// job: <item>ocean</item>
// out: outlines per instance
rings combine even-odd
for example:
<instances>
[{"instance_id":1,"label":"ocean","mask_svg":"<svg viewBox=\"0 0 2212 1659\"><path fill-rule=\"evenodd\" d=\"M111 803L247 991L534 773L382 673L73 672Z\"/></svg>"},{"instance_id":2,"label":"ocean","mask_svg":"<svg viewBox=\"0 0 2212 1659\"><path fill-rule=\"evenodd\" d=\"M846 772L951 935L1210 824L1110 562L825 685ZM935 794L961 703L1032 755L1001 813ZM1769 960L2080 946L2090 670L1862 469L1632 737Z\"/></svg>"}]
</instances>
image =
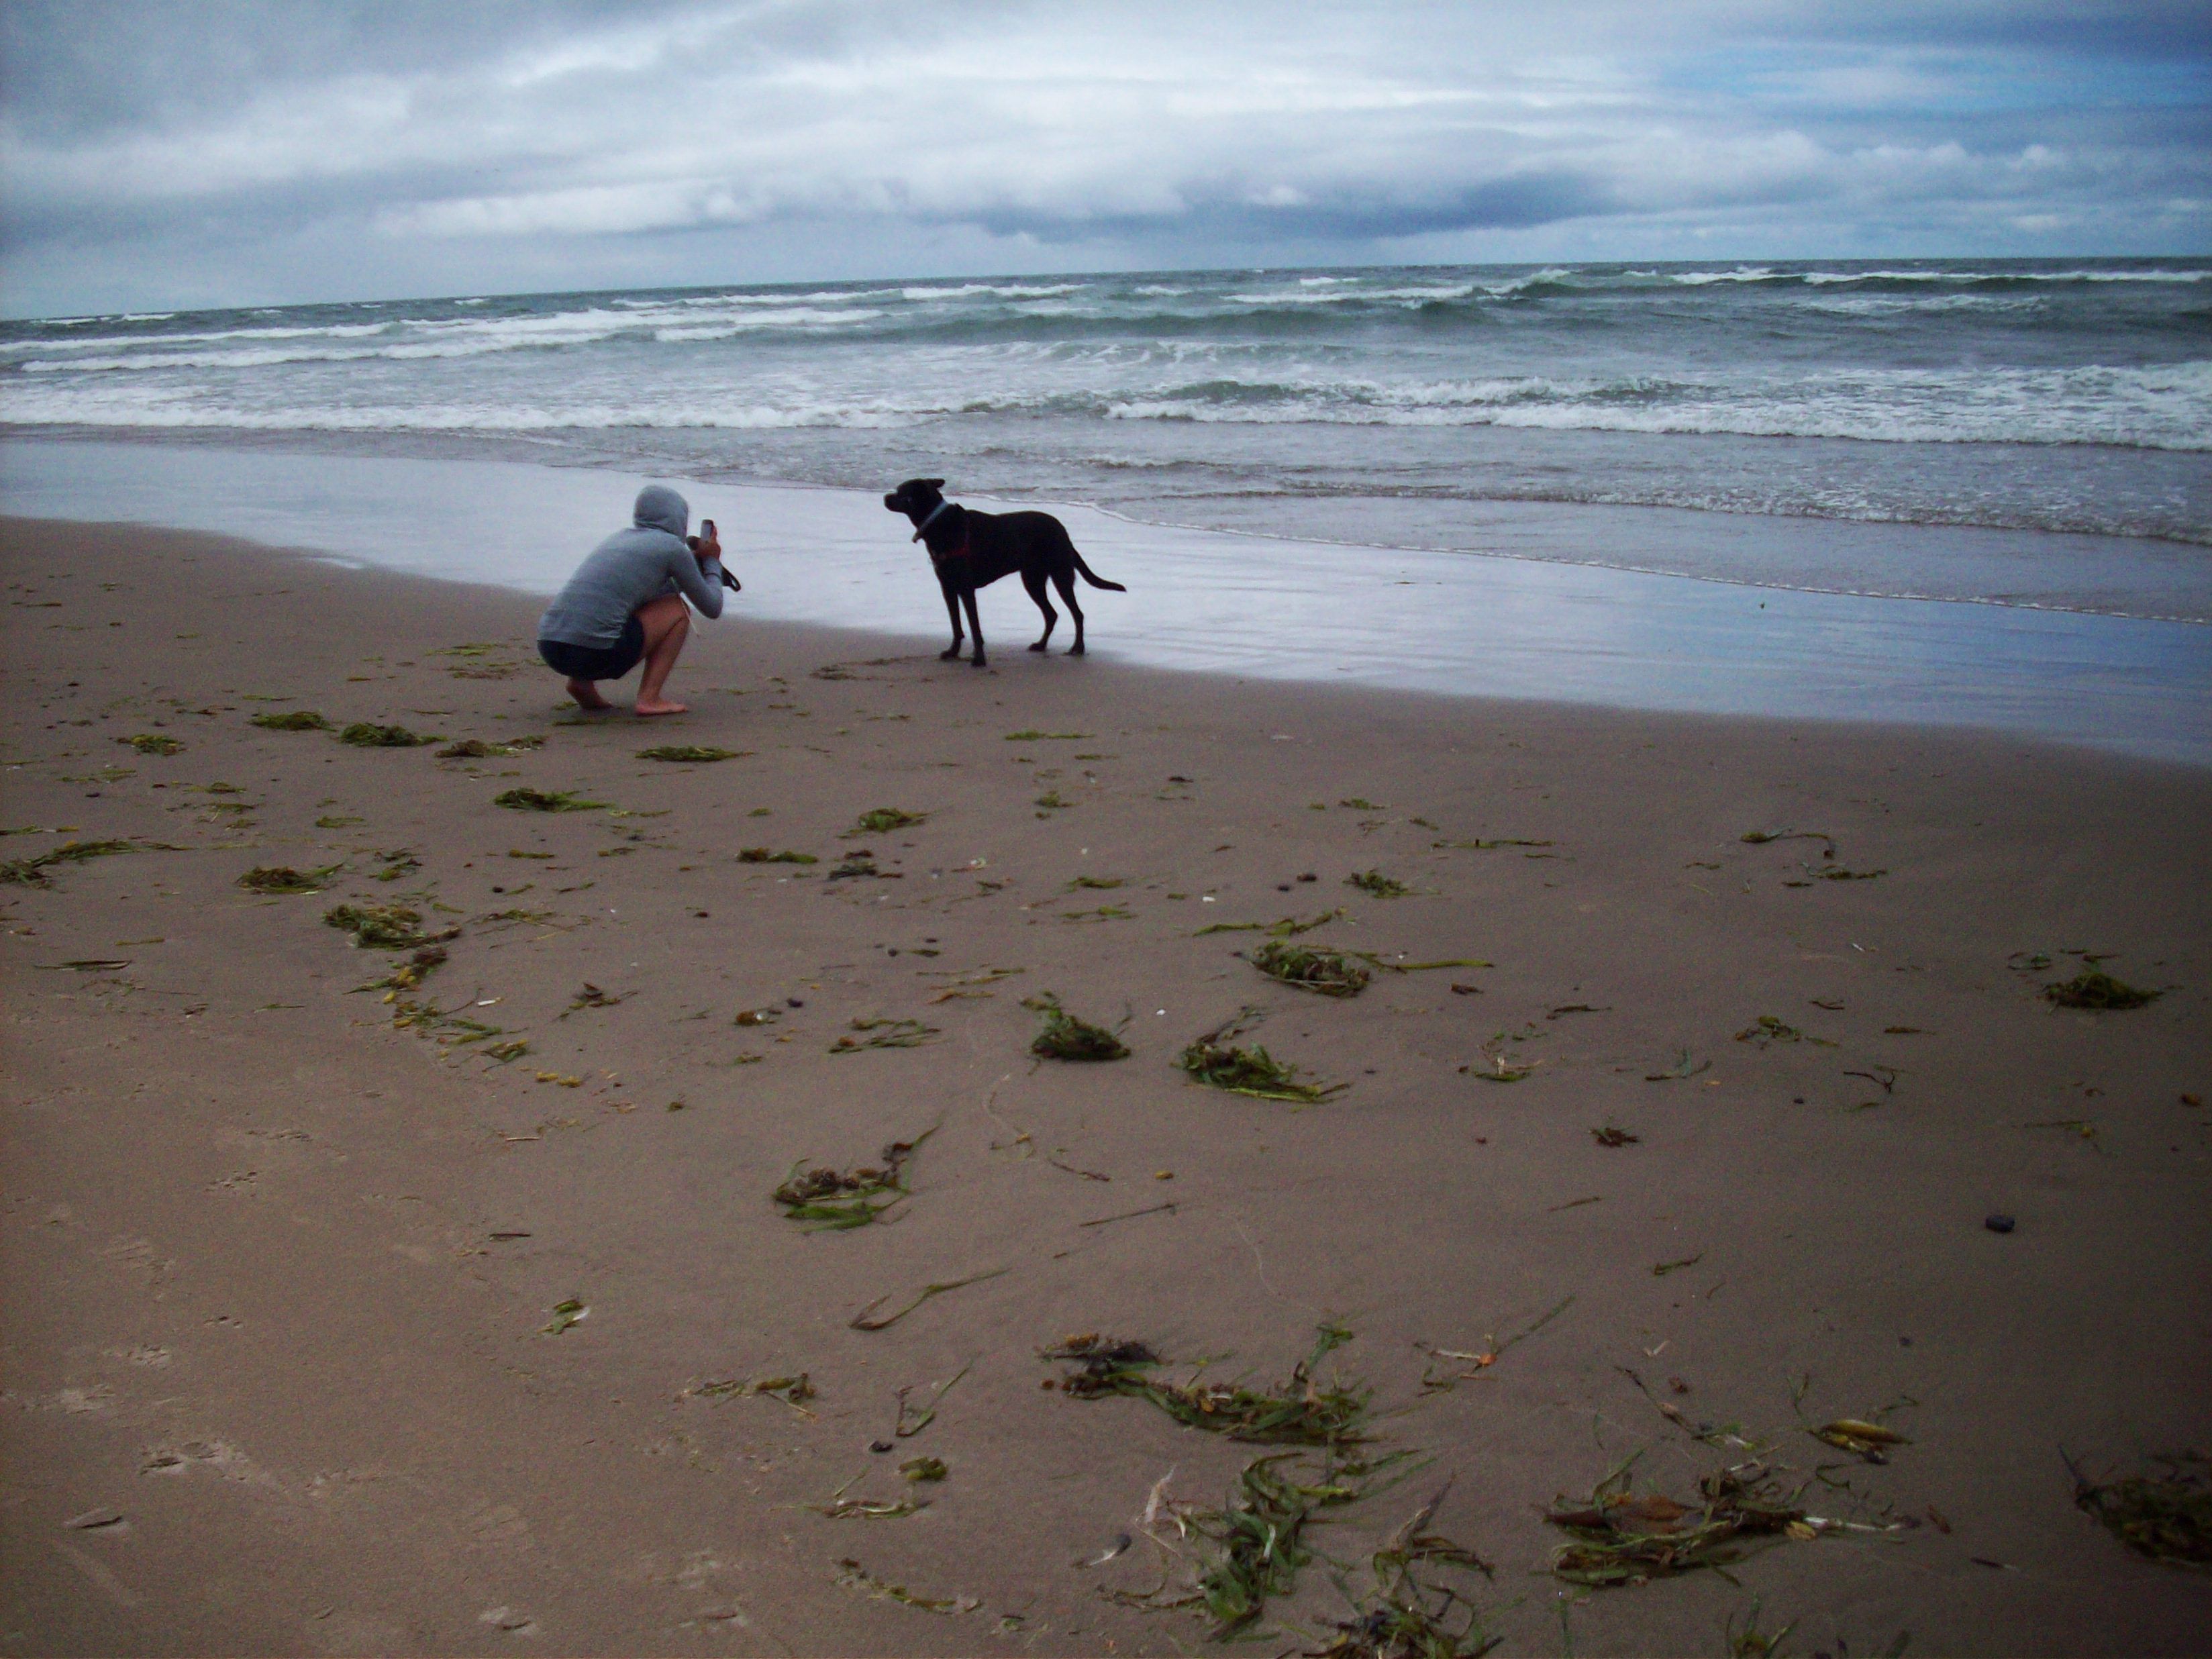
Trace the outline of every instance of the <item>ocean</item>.
<instances>
[{"instance_id":1,"label":"ocean","mask_svg":"<svg viewBox=\"0 0 2212 1659\"><path fill-rule=\"evenodd\" d=\"M1607 566L1761 586L2212 623L2212 261L2107 259L1236 270L993 281L888 282L369 302L0 323L0 432L404 456L470 457L691 478L881 489L911 474L946 477L951 493L1092 507L1127 520L1292 541Z\"/></svg>"}]
</instances>

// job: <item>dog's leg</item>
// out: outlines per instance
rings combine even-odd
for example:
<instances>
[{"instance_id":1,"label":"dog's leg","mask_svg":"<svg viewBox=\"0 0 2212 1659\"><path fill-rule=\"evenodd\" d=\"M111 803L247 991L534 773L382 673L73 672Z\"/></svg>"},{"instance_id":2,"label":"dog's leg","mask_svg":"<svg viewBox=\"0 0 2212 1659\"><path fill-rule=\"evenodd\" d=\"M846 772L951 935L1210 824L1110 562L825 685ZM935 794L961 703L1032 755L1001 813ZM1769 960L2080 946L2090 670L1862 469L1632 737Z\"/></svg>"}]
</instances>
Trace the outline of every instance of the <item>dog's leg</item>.
<instances>
[{"instance_id":1,"label":"dog's leg","mask_svg":"<svg viewBox=\"0 0 2212 1659\"><path fill-rule=\"evenodd\" d=\"M1076 598L1072 574L1063 572L1055 574L1054 580L1073 623L1075 632L1074 641L1067 653L1071 655L1085 655L1085 617Z\"/></svg>"},{"instance_id":2,"label":"dog's leg","mask_svg":"<svg viewBox=\"0 0 2212 1659\"><path fill-rule=\"evenodd\" d=\"M952 628L952 640L949 647L940 654L940 660L956 660L961 654L963 635L957 594L951 585L941 585Z\"/></svg>"},{"instance_id":3,"label":"dog's leg","mask_svg":"<svg viewBox=\"0 0 2212 1659\"><path fill-rule=\"evenodd\" d=\"M1039 640L1028 647L1031 652L1045 652L1057 621L1057 615L1048 600L1046 574L1040 571L1024 571L1023 576L1024 586L1043 615L1044 630Z\"/></svg>"},{"instance_id":4,"label":"dog's leg","mask_svg":"<svg viewBox=\"0 0 2212 1659\"><path fill-rule=\"evenodd\" d=\"M987 666L985 644L977 610L975 588L969 586L963 589L961 597L965 607L969 629L974 641L974 653L970 664L979 669Z\"/></svg>"}]
</instances>

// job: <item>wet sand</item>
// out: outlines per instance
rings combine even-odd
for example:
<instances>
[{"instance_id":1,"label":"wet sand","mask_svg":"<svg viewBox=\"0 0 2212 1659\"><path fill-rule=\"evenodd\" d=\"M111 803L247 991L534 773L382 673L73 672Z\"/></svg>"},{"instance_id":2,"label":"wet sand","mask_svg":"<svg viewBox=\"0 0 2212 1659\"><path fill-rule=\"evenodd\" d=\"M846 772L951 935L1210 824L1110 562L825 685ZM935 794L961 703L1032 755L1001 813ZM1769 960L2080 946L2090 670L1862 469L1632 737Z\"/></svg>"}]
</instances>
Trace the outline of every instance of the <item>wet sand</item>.
<instances>
[{"instance_id":1,"label":"wet sand","mask_svg":"<svg viewBox=\"0 0 2212 1659\"><path fill-rule=\"evenodd\" d=\"M2202 1650L2212 1581L2139 1561L2075 1507L2063 1450L2097 1474L2212 1439L2207 1066L2209 773L1984 736L1297 687L997 651L981 674L908 639L732 621L699 629L671 688L694 712L665 723L565 715L529 647L536 603L190 535L7 522L6 858L106 838L135 848L0 889L7 1007L1 1645L7 1652L1164 1652L1203 1643L1203 1618L1130 1601L1188 1587L1198 1545L1141 1517L1150 1492L1218 1508L1258 1448L1182 1428L1139 1399L1072 1399L1036 1350L1076 1331L1139 1339L1212 1380L1279 1381L1334 1320L1354 1334L1319 1367L1374 1389L1373 1446L1407 1478L1309 1533L1359 1595L1376 1546L1449 1482L1432 1525L1494 1565L1494 1581L1438 1566L1516 1653L1713 1652L1750 1612L1818 1652L2138 1653ZM1594 1592L1555 1581L1545 1509L1634 1456L1637 1488L1689 1498L1699 1475L1757 1456L1812 1515L1865 1527L1778 1543L1732 1569ZM768 1198L796 1162L852 1167L931 1128L894 1224L806 1234ZM1343 1001L1284 988L1242 960L1266 934L1201 929L1343 911L1300 942L1495 965L1390 973ZM1171 1064L1185 1043L1252 1007L1251 1041L1345 1092L1303 1108L1202 1089ZM339 902L411 907L450 955L416 993L362 991L407 956L354 947L323 919ZM456 760L249 723L295 709L534 750ZM1037 994L1124 1032L1131 1058L1086 1067L1030 1058ZM1275 1650L1320 1646L1350 1607L1320 1559L1265 1613ZM2132 1012L2062 1012L2040 995L2091 955L2160 999ZM1910 1440L1875 1466L1819 1443L1807 1427L1875 1414ZM331 871L316 895L257 896L237 878L264 866ZM830 1518L837 1492L928 1504L904 1518ZM495 805L518 786L606 804L554 815ZM806 1374L802 1406L708 1385ZM637 758L671 742L743 751L702 766ZM924 821L854 837L859 814L890 805ZM928 1285L990 1274L867 1331ZM1346 884L1373 869L1412 890L1385 900ZM943 1459L941 1485L900 1480L914 1455ZM936 1418L901 1439L898 1391Z\"/></svg>"}]
</instances>

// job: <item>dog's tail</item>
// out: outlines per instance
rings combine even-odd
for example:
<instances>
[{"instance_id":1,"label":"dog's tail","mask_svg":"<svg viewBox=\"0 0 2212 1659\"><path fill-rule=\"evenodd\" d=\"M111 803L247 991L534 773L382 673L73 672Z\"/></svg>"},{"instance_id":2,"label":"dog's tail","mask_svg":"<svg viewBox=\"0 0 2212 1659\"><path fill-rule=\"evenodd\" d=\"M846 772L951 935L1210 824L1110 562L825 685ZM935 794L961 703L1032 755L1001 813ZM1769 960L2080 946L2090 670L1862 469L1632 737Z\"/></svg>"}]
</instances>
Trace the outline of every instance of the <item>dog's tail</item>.
<instances>
[{"instance_id":1,"label":"dog's tail","mask_svg":"<svg viewBox=\"0 0 2212 1659\"><path fill-rule=\"evenodd\" d=\"M1070 551L1075 570L1091 586L1104 590L1126 592L1127 588L1124 585L1101 578L1091 570L1080 554L1071 544Z\"/></svg>"}]
</instances>

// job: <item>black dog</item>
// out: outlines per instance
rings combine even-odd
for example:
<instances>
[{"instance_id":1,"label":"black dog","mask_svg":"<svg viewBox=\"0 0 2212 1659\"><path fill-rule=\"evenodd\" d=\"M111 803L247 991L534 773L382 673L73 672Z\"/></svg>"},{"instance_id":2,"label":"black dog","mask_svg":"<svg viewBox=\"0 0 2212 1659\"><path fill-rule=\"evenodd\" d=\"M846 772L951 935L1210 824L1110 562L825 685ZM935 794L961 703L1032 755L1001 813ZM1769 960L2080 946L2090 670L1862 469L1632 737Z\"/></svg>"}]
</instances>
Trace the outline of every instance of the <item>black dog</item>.
<instances>
[{"instance_id":1,"label":"black dog","mask_svg":"<svg viewBox=\"0 0 2212 1659\"><path fill-rule=\"evenodd\" d=\"M1102 579L1089 569L1060 521L1046 513L1030 511L998 514L973 511L945 501L940 493L945 479L909 479L884 498L887 510L905 514L917 527L914 539L924 542L939 579L952 626L952 644L940 657L948 660L959 657L963 639L960 607L965 605L968 630L974 637L973 666L986 667L985 647L976 609L975 591L1017 570L1027 591L1044 616L1044 634L1029 649L1044 652L1058 618L1047 596L1048 580L1056 587L1075 624L1075 640L1067 654L1085 654L1085 618L1073 593L1073 576L1079 574L1095 587L1126 592L1124 586Z\"/></svg>"}]
</instances>

